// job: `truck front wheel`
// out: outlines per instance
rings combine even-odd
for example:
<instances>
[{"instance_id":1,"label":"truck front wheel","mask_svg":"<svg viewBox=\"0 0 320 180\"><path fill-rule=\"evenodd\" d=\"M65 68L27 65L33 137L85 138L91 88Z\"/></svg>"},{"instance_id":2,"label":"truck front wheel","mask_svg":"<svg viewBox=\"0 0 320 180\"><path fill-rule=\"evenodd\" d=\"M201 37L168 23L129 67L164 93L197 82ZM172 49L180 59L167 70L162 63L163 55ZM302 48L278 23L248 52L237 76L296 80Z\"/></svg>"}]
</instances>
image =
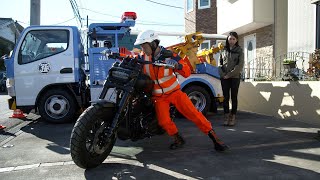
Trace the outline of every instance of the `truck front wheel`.
<instances>
[{"instance_id":1,"label":"truck front wheel","mask_svg":"<svg viewBox=\"0 0 320 180\"><path fill-rule=\"evenodd\" d=\"M196 108L205 115L206 115L209 110L210 110L211 104L211 99L209 94L205 88L198 86L189 86L191 87L187 87L184 91L188 96L189 98L193 103Z\"/></svg>"},{"instance_id":2,"label":"truck front wheel","mask_svg":"<svg viewBox=\"0 0 320 180\"><path fill-rule=\"evenodd\" d=\"M76 104L75 100L71 94L61 89L53 89L55 90L50 90L46 92L40 97L38 105L39 113L44 120L51 123L64 123L72 121L74 119L76 110Z\"/></svg>"},{"instance_id":3,"label":"truck front wheel","mask_svg":"<svg viewBox=\"0 0 320 180\"><path fill-rule=\"evenodd\" d=\"M6 86L4 85L0 85L0 92L5 92L6 90Z\"/></svg>"}]
</instances>

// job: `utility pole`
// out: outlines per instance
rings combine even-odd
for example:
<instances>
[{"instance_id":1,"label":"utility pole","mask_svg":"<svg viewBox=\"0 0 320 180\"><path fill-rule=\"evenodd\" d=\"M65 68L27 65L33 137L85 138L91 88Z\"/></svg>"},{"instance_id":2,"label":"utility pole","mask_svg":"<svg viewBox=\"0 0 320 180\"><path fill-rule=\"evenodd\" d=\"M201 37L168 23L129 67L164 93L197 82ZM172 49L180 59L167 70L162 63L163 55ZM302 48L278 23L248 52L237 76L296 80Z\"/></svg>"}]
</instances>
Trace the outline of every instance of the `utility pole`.
<instances>
[{"instance_id":1,"label":"utility pole","mask_svg":"<svg viewBox=\"0 0 320 180\"><path fill-rule=\"evenodd\" d=\"M320 0L311 0L311 3L316 5L316 36L315 34L316 38L316 49L320 49Z\"/></svg>"},{"instance_id":2,"label":"utility pole","mask_svg":"<svg viewBox=\"0 0 320 180\"><path fill-rule=\"evenodd\" d=\"M40 0L30 0L30 25L40 25Z\"/></svg>"}]
</instances>

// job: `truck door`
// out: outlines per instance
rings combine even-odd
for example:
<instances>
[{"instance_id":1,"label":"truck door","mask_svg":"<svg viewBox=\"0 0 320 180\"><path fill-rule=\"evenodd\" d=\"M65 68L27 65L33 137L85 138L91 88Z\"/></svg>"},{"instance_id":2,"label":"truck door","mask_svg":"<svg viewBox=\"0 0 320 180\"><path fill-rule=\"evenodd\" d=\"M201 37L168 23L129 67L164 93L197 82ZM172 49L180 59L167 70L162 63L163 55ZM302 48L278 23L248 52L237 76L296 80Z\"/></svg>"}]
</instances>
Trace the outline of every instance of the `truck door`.
<instances>
[{"instance_id":1,"label":"truck door","mask_svg":"<svg viewBox=\"0 0 320 180\"><path fill-rule=\"evenodd\" d=\"M44 87L50 84L60 83L75 82L75 77L74 73L75 67L74 53L72 29L67 27L63 28L55 27L47 28L39 27L38 29L35 27L24 33L22 42L19 42L17 50L15 55L14 66L15 88L17 105L20 106L34 105L38 94Z\"/></svg>"}]
</instances>

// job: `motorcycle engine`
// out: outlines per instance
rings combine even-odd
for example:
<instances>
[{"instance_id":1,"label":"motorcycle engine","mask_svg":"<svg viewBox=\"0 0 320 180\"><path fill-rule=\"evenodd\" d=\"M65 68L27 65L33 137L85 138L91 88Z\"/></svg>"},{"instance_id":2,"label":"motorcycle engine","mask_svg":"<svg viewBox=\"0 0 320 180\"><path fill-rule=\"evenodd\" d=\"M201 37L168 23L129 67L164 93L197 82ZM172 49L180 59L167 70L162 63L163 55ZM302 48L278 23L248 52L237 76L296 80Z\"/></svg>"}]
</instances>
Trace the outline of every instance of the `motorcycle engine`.
<instances>
[{"instance_id":1,"label":"motorcycle engine","mask_svg":"<svg viewBox=\"0 0 320 180\"><path fill-rule=\"evenodd\" d=\"M135 85L135 89L138 91L142 91L148 94L150 93L151 95L153 87L153 82L150 78L150 77L144 74L140 74Z\"/></svg>"}]
</instances>

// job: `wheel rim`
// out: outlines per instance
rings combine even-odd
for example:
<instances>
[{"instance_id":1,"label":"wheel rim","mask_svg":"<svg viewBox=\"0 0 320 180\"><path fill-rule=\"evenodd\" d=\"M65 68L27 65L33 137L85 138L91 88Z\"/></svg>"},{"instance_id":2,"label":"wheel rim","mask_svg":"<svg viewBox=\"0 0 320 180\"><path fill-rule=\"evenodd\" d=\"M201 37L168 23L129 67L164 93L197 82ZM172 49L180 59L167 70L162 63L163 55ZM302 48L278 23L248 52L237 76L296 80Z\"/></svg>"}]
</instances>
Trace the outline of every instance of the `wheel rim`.
<instances>
[{"instance_id":1,"label":"wheel rim","mask_svg":"<svg viewBox=\"0 0 320 180\"><path fill-rule=\"evenodd\" d=\"M188 95L189 98L197 109L201 112L205 109L207 102L206 104L206 100L205 96L201 93L197 91L193 91L195 92L192 92L189 94Z\"/></svg>"},{"instance_id":2,"label":"wheel rim","mask_svg":"<svg viewBox=\"0 0 320 180\"><path fill-rule=\"evenodd\" d=\"M112 141L110 140L112 139L108 139L104 133L106 128L106 125L104 121L100 120L98 120L92 127L88 132L88 136L86 139L86 148L89 153L94 157L104 153L107 149Z\"/></svg>"},{"instance_id":3,"label":"wheel rim","mask_svg":"<svg viewBox=\"0 0 320 180\"><path fill-rule=\"evenodd\" d=\"M48 98L45 103L45 110L46 114L50 116L50 117L55 119L59 119L65 116L66 116L70 109L70 105L69 102L64 96L60 95L55 95Z\"/></svg>"}]
</instances>

